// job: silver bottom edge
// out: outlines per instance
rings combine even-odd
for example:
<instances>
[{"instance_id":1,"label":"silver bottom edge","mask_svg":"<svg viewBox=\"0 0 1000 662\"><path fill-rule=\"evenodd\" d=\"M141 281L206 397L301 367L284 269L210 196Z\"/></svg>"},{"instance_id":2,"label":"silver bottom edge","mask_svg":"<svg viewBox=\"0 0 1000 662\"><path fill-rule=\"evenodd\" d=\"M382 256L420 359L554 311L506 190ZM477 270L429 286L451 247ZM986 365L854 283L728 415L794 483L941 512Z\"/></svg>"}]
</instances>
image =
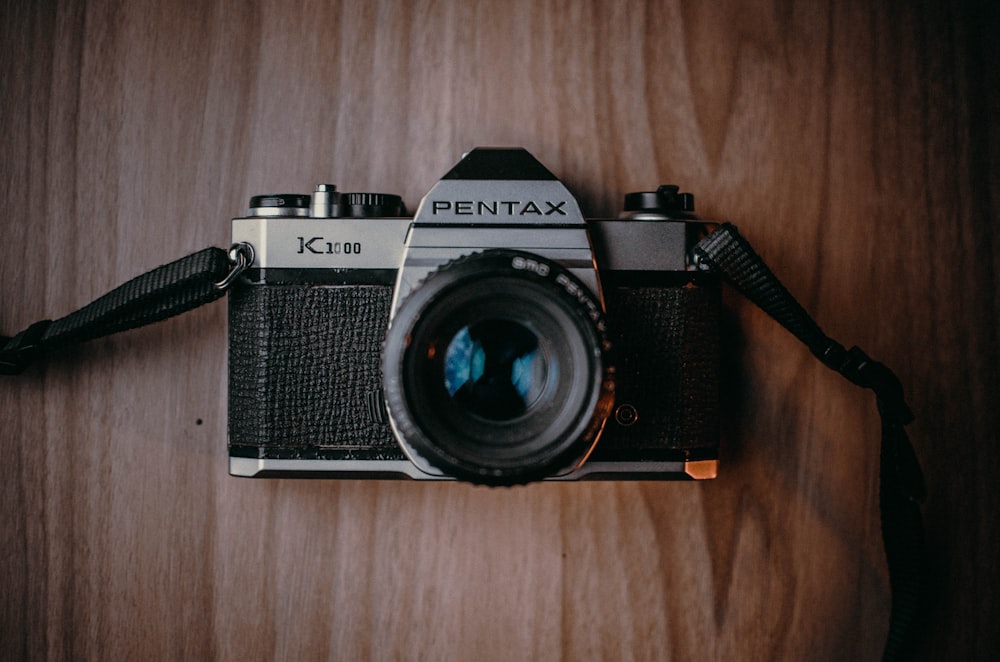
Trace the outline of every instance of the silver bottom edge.
<instances>
[{"instance_id":1,"label":"silver bottom edge","mask_svg":"<svg viewBox=\"0 0 1000 662\"><path fill-rule=\"evenodd\" d=\"M229 471L231 475L241 477L316 477L350 479L401 479L424 480L455 480L449 476L423 472L407 460L367 461L327 460L264 459L229 457ZM601 480L683 480L715 478L717 466L716 459L691 462L589 462L576 471L545 479L552 481Z\"/></svg>"}]
</instances>

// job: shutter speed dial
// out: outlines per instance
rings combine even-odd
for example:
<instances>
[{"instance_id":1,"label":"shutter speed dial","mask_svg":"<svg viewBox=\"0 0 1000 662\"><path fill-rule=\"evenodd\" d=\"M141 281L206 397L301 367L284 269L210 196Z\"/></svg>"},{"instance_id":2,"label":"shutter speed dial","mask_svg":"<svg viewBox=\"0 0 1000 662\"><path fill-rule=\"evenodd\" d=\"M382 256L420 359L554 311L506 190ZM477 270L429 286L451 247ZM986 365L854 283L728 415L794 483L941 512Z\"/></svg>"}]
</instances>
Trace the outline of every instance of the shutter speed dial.
<instances>
[{"instance_id":1,"label":"shutter speed dial","mask_svg":"<svg viewBox=\"0 0 1000 662\"><path fill-rule=\"evenodd\" d=\"M397 217L405 215L405 207L400 196L392 194L364 192L340 193L333 184L318 184L312 196L301 194L274 194L253 196L250 200L248 216L271 217L351 218L386 217Z\"/></svg>"}]
</instances>

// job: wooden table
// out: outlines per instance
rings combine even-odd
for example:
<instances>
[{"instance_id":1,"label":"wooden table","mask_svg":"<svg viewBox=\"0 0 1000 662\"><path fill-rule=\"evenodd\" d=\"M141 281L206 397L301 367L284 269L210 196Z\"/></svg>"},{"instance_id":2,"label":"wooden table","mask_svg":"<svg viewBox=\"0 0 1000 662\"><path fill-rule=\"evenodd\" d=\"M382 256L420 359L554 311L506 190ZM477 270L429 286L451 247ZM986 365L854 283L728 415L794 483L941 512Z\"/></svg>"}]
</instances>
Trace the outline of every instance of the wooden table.
<instances>
[{"instance_id":1,"label":"wooden table","mask_svg":"<svg viewBox=\"0 0 1000 662\"><path fill-rule=\"evenodd\" d=\"M695 193L701 215L735 221L830 336L861 346L899 372L918 418L909 431L927 474L926 531L937 574L920 658L983 660L998 655L998 340L998 70L997 11L985 2L535 2L12 2L0 6L0 284L0 331L10 334L38 319L66 314L134 275L203 247L228 245L229 222L255 193L310 190L317 181L401 193L412 207L464 151L476 145L524 145L568 184L589 216L615 215L624 193L672 181ZM719 479L703 483L608 482L487 489L458 484L238 479L226 475L226 310L221 302L160 324L70 350L0 383L0 550L0 648L7 659L821 660L877 659L886 634L890 596L878 522L878 419L872 398L825 368L766 316L729 291L722 459Z\"/></svg>"}]
</instances>

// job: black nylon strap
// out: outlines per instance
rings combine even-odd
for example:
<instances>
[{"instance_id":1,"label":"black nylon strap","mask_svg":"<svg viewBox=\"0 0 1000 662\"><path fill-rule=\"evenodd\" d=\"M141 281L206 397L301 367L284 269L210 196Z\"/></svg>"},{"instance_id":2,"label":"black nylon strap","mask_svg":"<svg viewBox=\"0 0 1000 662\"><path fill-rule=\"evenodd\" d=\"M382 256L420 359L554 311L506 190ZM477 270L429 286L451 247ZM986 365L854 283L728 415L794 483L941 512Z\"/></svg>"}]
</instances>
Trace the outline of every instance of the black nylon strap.
<instances>
[{"instance_id":1,"label":"black nylon strap","mask_svg":"<svg viewBox=\"0 0 1000 662\"><path fill-rule=\"evenodd\" d=\"M883 657L885 661L907 659L914 653L912 648L924 599L926 556L920 505L925 493L923 477L917 459L903 427L914 419L904 399L902 387L898 379L886 366L871 359L857 347L848 350L827 336L774 275L760 257L732 224L724 224L701 241L692 251L699 266L721 272L733 286L796 336L825 364L856 384L875 391L882 424L882 435L880 457L880 504L883 540L889 572L892 602L889 631Z\"/></svg>"},{"instance_id":2,"label":"black nylon strap","mask_svg":"<svg viewBox=\"0 0 1000 662\"><path fill-rule=\"evenodd\" d=\"M226 291L217 284L225 279L231 268L230 259L224 249L208 248L157 268L127 282L83 308L55 321L45 320L34 324L11 338L0 336L0 374L18 374L43 353L56 348L82 342L166 319L221 297Z\"/></svg>"}]
</instances>

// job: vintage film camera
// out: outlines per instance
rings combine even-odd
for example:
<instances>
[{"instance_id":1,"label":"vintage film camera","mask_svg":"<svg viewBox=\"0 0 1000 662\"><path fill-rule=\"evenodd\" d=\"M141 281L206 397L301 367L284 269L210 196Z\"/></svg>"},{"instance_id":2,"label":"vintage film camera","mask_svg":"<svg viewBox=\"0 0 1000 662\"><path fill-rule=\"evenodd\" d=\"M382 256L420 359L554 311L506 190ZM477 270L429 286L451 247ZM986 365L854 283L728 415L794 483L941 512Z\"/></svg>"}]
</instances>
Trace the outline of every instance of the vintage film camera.
<instances>
[{"instance_id":1,"label":"vintage film camera","mask_svg":"<svg viewBox=\"0 0 1000 662\"><path fill-rule=\"evenodd\" d=\"M248 216L232 219L232 241L250 243L256 256L229 302L229 472L241 476L410 477L505 485L544 479L658 479L715 477L717 463L719 376L719 275L694 269L688 253L704 227L693 214L693 197L670 186L626 196L624 213L617 219L585 219L568 189L526 150L478 148L470 152L427 193L413 217L408 217L398 195L338 192L332 185L319 185L311 195L265 195L252 198Z\"/></svg>"}]
</instances>

